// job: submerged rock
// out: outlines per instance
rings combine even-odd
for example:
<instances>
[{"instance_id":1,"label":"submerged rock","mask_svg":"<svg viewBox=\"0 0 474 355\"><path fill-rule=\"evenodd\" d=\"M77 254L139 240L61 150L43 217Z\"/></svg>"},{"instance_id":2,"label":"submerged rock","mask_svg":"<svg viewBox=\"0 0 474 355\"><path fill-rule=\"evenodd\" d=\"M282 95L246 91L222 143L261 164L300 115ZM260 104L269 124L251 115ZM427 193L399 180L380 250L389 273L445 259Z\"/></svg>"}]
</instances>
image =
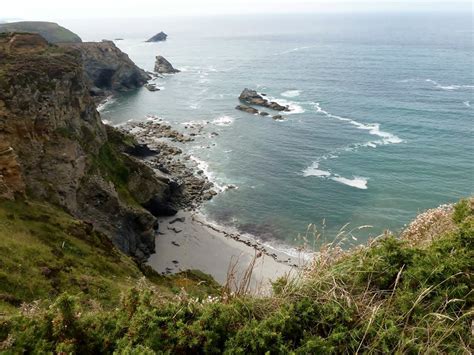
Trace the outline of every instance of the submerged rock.
<instances>
[{"instance_id":1,"label":"submerged rock","mask_svg":"<svg viewBox=\"0 0 474 355\"><path fill-rule=\"evenodd\" d=\"M155 72L162 74L172 74L181 72L179 70L174 68L170 62L162 56L160 56L162 55L156 56L155 66L154 68Z\"/></svg>"},{"instance_id":2,"label":"submerged rock","mask_svg":"<svg viewBox=\"0 0 474 355\"><path fill-rule=\"evenodd\" d=\"M168 35L162 31L148 39L146 42L155 42L166 41Z\"/></svg>"},{"instance_id":3,"label":"submerged rock","mask_svg":"<svg viewBox=\"0 0 474 355\"><path fill-rule=\"evenodd\" d=\"M160 90L155 84L147 83L149 84L145 84L145 88L146 88L150 91L154 92L156 91L160 91Z\"/></svg>"}]
</instances>

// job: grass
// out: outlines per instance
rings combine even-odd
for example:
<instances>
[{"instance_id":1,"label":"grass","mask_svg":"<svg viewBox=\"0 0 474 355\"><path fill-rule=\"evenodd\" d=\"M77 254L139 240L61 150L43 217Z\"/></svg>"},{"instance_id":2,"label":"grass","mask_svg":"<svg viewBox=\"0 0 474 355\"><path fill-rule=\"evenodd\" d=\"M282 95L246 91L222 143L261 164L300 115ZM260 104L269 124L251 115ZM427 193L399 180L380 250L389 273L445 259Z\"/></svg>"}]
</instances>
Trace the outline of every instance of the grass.
<instances>
[{"instance_id":1,"label":"grass","mask_svg":"<svg viewBox=\"0 0 474 355\"><path fill-rule=\"evenodd\" d=\"M92 300L101 304L103 308L109 309L118 303L122 292L136 285L138 279L144 278L144 273L133 260L116 249L107 237L93 230L91 226L75 219L58 208L50 205L36 202L16 201L0 201L0 314L9 314L17 310L22 303L28 303L39 299L46 300L53 299L65 291L85 301ZM150 284L160 289L163 294L170 296L184 289L191 294L200 295L216 292L216 284L206 276L195 273L181 274L171 277L164 277L148 269L147 273Z\"/></svg>"},{"instance_id":2,"label":"grass","mask_svg":"<svg viewBox=\"0 0 474 355\"><path fill-rule=\"evenodd\" d=\"M101 307L87 307L68 291L52 301L49 306L24 305L21 313L4 319L0 325L0 348L9 353L32 352L103 353L150 354L154 353L297 354L364 353L440 353L467 354L472 351L471 323L473 318L474 212L472 200L464 200L459 203L451 214L455 227L430 237L431 242L415 244L411 241L387 235L372 241L366 246L345 252L333 245L322 250L320 255L299 279L281 279L274 283L274 296L259 297L242 294L237 295L224 292L220 296L194 297L183 291L171 299L149 283L141 282L129 290L112 311L105 312Z\"/></svg>"}]
</instances>

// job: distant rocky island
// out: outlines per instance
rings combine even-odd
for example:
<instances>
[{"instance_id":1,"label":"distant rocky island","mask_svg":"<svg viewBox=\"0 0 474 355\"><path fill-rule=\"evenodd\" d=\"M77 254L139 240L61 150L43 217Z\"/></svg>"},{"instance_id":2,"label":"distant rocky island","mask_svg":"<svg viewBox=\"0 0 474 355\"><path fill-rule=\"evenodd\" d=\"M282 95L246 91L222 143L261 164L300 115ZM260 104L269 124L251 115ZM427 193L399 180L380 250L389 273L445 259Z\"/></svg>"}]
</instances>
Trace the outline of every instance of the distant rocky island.
<instances>
[{"instance_id":1,"label":"distant rocky island","mask_svg":"<svg viewBox=\"0 0 474 355\"><path fill-rule=\"evenodd\" d=\"M167 34L162 31L148 39L146 42L157 42L166 41L168 36Z\"/></svg>"}]
</instances>

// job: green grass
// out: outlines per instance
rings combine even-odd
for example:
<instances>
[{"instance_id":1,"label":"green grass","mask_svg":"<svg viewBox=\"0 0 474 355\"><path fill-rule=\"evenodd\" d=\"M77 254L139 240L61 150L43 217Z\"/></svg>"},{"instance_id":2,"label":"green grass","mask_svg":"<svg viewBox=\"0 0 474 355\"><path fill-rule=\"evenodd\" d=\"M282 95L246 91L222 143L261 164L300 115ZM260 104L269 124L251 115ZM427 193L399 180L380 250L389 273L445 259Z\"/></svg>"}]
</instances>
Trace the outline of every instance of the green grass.
<instances>
[{"instance_id":1,"label":"green grass","mask_svg":"<svg viewBox=\"0 0 474 355\"><path fill-rule=\"evenodd\" d=\"M112 311L106 312L98 308L85 307L71 291L60 296L47 307L37 307L21 314L5 318L0 325L0 341L7 352L125 353L130 354L164 353L289 354L382 353L443 353L464 354L472 350L471 322L473 317L474 216L472 200L457 205L453 217L456 222L456 228L439 235L429 244L414 245L389 235L372 242L369 246L346 252L335 249L326 249L300 279L280 279L275 285L275 294L270 297L234 296L225 294L217 299L197 299L184 293L174 299L163 297L162 292L145 284L134 286ZM195 275L197 280L203 277L198 273L185 279L190 282Z\"/></svg>"}]
</instances>

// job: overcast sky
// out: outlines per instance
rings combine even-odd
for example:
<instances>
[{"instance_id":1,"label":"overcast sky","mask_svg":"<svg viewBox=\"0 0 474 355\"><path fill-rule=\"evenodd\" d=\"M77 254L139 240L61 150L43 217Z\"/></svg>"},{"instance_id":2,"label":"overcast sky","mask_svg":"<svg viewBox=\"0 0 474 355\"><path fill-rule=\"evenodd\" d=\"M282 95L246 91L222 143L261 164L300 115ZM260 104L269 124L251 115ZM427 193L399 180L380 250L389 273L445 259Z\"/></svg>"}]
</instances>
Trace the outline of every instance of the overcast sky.
<instances>
[{"instance_id":1,"label":"overcast sky","mask_svg":"<svg viewBox=\"0 0 474 355\"><path fill-rule=\"evenodd\" d=\"M13 0L1 2L0 10L0 18L17 18L33 20L77 19L95 17L100 18L153 17L175 15L203 15L226 14L273 13L285 13L341 11L408 11L412 10L447 11L472 11L472 5L470 0L81 0L77 1L57 0Z\"/></svg>"}]
</instances>

